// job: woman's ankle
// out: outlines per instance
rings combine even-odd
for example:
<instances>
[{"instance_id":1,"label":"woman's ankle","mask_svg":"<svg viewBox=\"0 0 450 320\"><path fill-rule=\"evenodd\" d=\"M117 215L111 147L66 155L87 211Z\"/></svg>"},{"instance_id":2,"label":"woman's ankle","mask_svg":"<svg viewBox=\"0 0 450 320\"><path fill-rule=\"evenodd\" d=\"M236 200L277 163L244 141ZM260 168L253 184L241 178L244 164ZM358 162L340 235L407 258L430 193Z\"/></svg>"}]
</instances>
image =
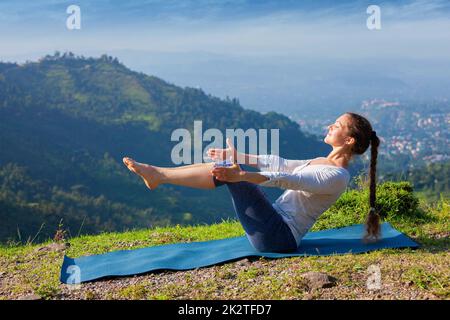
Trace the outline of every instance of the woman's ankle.
<instances>
[{"instance_id":1,"label":"woman's ankle","mask_svg":"<svg viewBox=\"0 0 450 320\"><path fill-rule=\"evenodd\" d=\"M155 167L155 168L159 174L159 184L166 184L170 183L170 178L174 171L171 170L171 168Z\"/></svg>"}]
</instances>

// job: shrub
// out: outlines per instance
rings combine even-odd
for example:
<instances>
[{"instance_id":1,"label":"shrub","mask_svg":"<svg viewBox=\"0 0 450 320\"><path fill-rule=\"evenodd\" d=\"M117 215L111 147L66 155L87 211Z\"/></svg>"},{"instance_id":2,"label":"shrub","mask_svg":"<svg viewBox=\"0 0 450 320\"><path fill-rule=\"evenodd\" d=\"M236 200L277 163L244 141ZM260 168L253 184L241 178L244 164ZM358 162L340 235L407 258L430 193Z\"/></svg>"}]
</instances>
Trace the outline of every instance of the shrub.
<instances>
[{"instance_id":1,"label":"shrub","mask_svg":"<svg viewBox=\"0 0 450 320\"><path fill-rule=\"evenodd\" d=\"M377 185L376 202L377 209L383 220L388 221L422 220L426 220L429 218L426 213L419 209L419 200L415 195L411 183L405 181L397 182L389 182L391 181ZM350 189L343 193L336 203L325 212L321 216L314 225L313 230L318 230L342 227L354 224L364 223L369 210L369 190L366 184L360 183L358 189Z\"/></svg>"}]
</instances>

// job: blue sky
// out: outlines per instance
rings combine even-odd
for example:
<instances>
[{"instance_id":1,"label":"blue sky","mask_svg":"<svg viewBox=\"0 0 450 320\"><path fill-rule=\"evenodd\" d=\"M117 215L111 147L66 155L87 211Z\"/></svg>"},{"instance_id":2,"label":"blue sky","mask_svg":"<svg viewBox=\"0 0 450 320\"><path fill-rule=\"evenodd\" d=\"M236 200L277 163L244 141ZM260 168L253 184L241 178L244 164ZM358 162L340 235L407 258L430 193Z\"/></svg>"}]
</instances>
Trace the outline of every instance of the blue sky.
<instances>
[{"instance_id":1,"label":"blue sky","mask_svg":"<svg viewBox=\"0 0 450 320\"><path fill-rule=\"evenodd\" d=\"M450 79L450 0L355 1L285 0L232 0L214 1L210 0L86 1L65 1L55 0L33 1L1 0L0 5L0 60L21 62L38 58L55 51L71 51L78 55L97 56L106 53L115 57L132 69L158 76L177 85L203 88L207 92L220 97L238 97L244 107L260 110L298 110L321 104L325 106L358 103L361 99L391 92L391 97L403 96L430 97L449 95ZM81 30L68 31L66 27L66 9L71 3L81 7ZM368 17L366 9L373 3L381 8L381 30L369 31L365 23Z\"/></svg>"},{"instance_id":2,"label":"blue sky","mask_svg":"<svg viewBox=\"0 0 450 320\"><path fill-rule=\"evenodd\" d=\"M134 50L179 52L188 51L205 51L219 53L266 54L281 53L317 56L328 55L331 49L335 55L367 57L376 49L391 56L408 54L418 57L446 57L450 48L450 1L326 1L232 0L226 1L198 0L98 1L19 1L8 0L0 2L0 39L2 43L0 58L17 57L36 52L47 52L57 50L89 51ZM381 6L382 30L371 32L366 29L366 8L370 3ZM81 6L82 30L70 31L65 28L66 9L71 3Z\"/></svg>"}]
</instances>

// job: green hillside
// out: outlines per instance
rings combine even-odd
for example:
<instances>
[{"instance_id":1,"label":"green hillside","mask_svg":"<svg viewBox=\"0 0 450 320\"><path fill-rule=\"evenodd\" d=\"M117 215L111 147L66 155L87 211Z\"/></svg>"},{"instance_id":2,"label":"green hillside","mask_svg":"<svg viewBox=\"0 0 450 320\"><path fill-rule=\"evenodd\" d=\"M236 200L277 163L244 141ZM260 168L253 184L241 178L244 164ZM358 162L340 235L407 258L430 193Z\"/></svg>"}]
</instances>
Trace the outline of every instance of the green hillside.
<instances>
[{"instance_id":1,"label":"green hillside","mask_svg":"<svg viewBox=\"0 0 450 320\"><path fill-rule=\"evenodd\" d=\"M121 160L123 156L131 156L139 161L161 166L173 166L169 155L175 143L169 138L175 128L193 129L194 120L203 120L203 128L217 128L224 132L228 128L280 129L280 152L283 157L299 159L320 156L330 151L329 146L314 137L305 136L297 124L284 116L273 112L264 114L244 109L237 99L220 99L207 94L200 89L178 87L155 77L132 71L112 57L87 58L57 53L34 62L22 64L0 63L0 217L0 241L33 239L38 241L52 236L62 220L71 235L90 234L106 231L122 231L133 228L146 228L171 224L213 223L235 216L226 188L209 191L196 190L165 185L150 193L141 181L124 167ZM272 188L266 192L273 199L282 192Z\"/></svg>"},{"instance_id":2,"label":"green hillside","mask_svg":"<svg viewBox=\"0 0 450 320\"><path fill-rule=\"evenodd\" d=\"M419 197L427 201L434 202L438 200L442 196L446 198L450 198L450 162L440 162L436 163L432 163L424 165L398 172L390 172L384 175L381 181L410 181L414 189Z\"/></svg>"}]
</instances>

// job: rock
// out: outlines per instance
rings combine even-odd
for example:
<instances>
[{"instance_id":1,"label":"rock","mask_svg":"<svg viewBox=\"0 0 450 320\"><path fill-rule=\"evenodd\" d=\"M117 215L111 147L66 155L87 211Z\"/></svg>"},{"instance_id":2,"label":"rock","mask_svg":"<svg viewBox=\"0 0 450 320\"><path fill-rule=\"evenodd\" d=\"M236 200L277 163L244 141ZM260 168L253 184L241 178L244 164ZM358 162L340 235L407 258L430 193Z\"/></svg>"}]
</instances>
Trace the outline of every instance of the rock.
<instances>
[{"instance_id":1,"label":"rock","mask_svg":"<svg viewBox=\"0 0 450 320\"><path fill-rule=\"evenodd\" d=\"M251 265L251 263L250 259L247 258L243 258L245 259L242 259L236 262L236 265L239 266L246 266Z\"/></svg>"},{"instance_id":2,"label":"rock","mask_svg":"<svg viewBox=\"0 0 450 320\"><path fill-rule=\"evenodd\" d=\"M318 272L308 272L303 274L302 273L302 277L307 280L307 284L310 289L327 288L331 287L335 285L337 279L328 275L324 273Z\"/></svg>"},{"instance_id":3,"label":"rock","mask_svg":"<svg viewBox=\"0 0 450 320\"><path fill-rule=\"evenodd\" d=\"M58 251L62 251L66 249L67 248L67 244L65 243L51 243L51 244L41 247L36 250L39 252L45 252Z\"/></svg>"},{"instance_id":4,"label":"rock","mask_svg":"<svg viewBox=\"0 0 450 320\"><path fill-rule=\"evenodd\" d=\"M313 299L313 295L309 293L305 293L307 294L303 295L302 300L311 300Z\"/></svg>"},{"instance_id":5,"label":"rock","mask_svg":"<svg viewBox=\"0 0 450 320\"><path fill-rule=\"evenodd\" d=\"M19 300L39 300L43 299L38 295L36 294L31 294L23 296L22 296L17 299Z\"/></svg>"}]
</instances>

